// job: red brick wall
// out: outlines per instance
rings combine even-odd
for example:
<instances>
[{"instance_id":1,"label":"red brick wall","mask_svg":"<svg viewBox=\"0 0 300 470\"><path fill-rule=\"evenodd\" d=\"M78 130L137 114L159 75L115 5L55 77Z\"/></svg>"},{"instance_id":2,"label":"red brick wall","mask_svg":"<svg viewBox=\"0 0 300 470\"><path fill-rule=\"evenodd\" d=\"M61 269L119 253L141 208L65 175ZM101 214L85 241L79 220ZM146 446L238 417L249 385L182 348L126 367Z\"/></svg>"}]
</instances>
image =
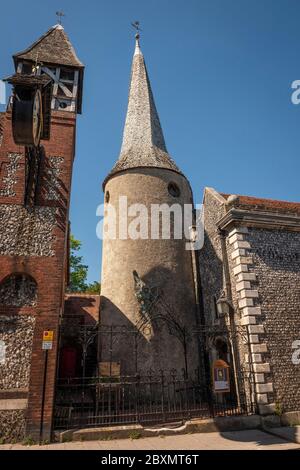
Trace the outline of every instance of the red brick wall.
<instances>
[{"instance_id":1,"label":"red brick wall","mask_svg":"<svg viewBox=\"0 0 300 470\"><path fill-rule=\"evenodd\" d=\"M68 217L72 169L75 145L76 115L68 112L57 111L53 112L51 127L51 139L42 143L45 148L45 158L41 166L40 180L39 184L37 202L37 207L55 207L55 223L52 234L55 238L52 243L53 256L38 256L28 252L21 256L5 255L0 256L0 283L9 275L13 273L26 273L34 278L38 287L38 298L36 307L10 307L0 306L0 315L5 314L32 315L36 317L33 345L28 400L27 423L26 434L38 438L40 426L45 352L41 350L43 330L54 329L54 341L53 348L48 354L48 362L46 388L44 416L44 439L49 439L51 429L57 358L57 348L59 317L62 313L64 301L65 267L68 225ZM14 187L15 196L0 196L0 208L11 204L17 207L23 205L25 172L24 159L24 148L14 145L11 128L11 112L5 115L3 140L0 150L0 191L5 186L3 180L6 175L6 169L7 153L15 152L23 155L21 163L15 175L17 181ZM49 156L58 156L64 159L60 169L58 200L46 200L47 170ZM28 238L33 235L28 233Z\"/></svg>"},{"instance_id":2,"label":"red brick wall","mask_svg":"<svg viewBox=\"0 0 300 470\"><path fill-rule=\"evenodd\" d=\"M84 321L84 324L94 324L99 321L100 307L100 295L82 294L75 293L71 294L67 294L65 297L65 304L64 317L73 316L83 317Z\"/></svg>"}]
</instances>

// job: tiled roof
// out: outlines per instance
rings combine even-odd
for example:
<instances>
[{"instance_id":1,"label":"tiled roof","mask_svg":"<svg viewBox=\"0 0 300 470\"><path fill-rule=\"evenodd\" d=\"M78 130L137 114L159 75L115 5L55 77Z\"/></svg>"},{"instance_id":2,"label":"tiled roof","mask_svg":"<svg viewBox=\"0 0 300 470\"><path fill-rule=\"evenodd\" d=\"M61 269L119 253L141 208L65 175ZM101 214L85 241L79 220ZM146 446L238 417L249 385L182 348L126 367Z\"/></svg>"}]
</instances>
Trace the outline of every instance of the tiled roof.
<instances>
[{"instance_id":1,"label":"tiled roof","mask_svg":"<svg viewBox=\"0 0 300 470\"><path fill-rule=\"evenodd\" d=\"M74 49L66 33L61 25L55 25L28 48L14 55L14 60L21 59L36 61L37 57L40 62L51 64L57 64L81 68L84 66L78 58Z\"/></svg>"},{"instance_id":2,"label":"tiled roof","mask_svg":"<svg viewBox=\"0 0 300 470\"><path fill-rule=\"evenodd\" d=\"M258 198L250 196L236 195L237 200L233 200L232 205L236 207L240 207L247 208L254 210L263 210L279 212L289 212L300 213L300 202L293 202L277 200L270 199L264 198ZM221 194L226 200L232 195L222 193Z\"/></svg>"},{"instance_id":3,"label":"tiled roof","mask_svg":"<svg viewBox=\"0 0 300 470\"><path fill-rule=\"evenodd\" d=\"M119 159L106 179L118 172L132 168L145 167L153 167L169 169L178 173L181 173L179 169L168 153L166 147L162 129L156 108L147 71L143 55L140 49L138 40L137 38L135 51L132 64L131 79L127 113L123 137L122 146Z\"/></svg>"}]
</instances>

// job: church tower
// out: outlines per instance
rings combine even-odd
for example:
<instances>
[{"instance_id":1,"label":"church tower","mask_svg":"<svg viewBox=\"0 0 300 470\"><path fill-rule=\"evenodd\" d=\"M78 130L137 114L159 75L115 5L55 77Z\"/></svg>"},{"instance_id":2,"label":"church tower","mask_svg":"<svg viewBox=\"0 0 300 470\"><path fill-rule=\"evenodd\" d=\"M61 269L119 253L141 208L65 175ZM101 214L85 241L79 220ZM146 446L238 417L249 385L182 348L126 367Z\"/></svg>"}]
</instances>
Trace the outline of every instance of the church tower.
<instances>
[{"instance_id":1,"label":"church tower","mask_svg":"<svg viewBox=\"0 0 300 470\"><path fill-rule=\"evenodd\" d=\"M51 431L57 359L57 350L60 320L63 311L68 252L68 225L72 170L75 153L76 127L77 113L81 113L82 90L84 66L79 60L62 26L57 24L27 49L13 56L16 72L10 79L15 86L14 99L20 100L18 84L49 82L48 111L43 117L43 135L39 146L28 146L17 143L18 134L12 124L14 113L10 102L6 112L0 115L0 329L0 434L9 439L21 439L25 433L35 439L49 439ZM6 407L2 406L2 396L6 401ZM17 132L24 133L21 125Z\"/></svg>"},{"instance_id":2,"label":"church tower","mask_svg":"<svg viewBox=\"0 0 300 470\"><path fill-rule=\"evenodd\" d=\"M189 237L174 237L175 225L171 221L170 240L162 236L162 218L175 204L182 213L185 203L191 207L193 200L190 184L169 155L155 104L145 63L137 34L132 66L128 106L121 150L119 159L104 181L105 204L101 299L100 361L107 369L119 368L121 376L143 373L151 369L156 372L160 369L193 372L198 365L198 351L193 332L196 322L196 304L191 252L187 248ZM155 224L150 212L160 210L160 233L151 233ZM137 224L137 233L142 225L144 230L135 237L130 232L130 223ZM116 237L107 227L114 217L117 222ZM135 215L139 215L139 223L133 221ZM113 338L109 340L109 330Z\"/></svg>"}]
</instances>

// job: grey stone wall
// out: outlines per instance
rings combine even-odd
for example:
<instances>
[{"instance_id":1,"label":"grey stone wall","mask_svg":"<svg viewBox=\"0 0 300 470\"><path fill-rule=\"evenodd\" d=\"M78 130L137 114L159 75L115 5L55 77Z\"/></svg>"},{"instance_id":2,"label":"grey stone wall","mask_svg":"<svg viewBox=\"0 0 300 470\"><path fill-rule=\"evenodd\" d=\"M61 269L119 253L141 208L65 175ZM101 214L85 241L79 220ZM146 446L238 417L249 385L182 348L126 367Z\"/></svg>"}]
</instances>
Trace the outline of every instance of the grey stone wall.
<instances>
[{"instance_id":1,"label":"grey stone wall","mask_svg":"<svg viewBox=\"0 0 300 470\"><path fill-rule=\"evenodd\" d=\"M261 316L260 323L264 323L265 331L265 340L268 346L269 358L273 379L274 401L281 405L285 411L299 410L300 404L300 365L292 365L292 343L296 340L300 340L300 234L295 232L289 232L282 230L269 230L250 228L247 238L252 247L253 269L257 276L257 286L259 294L259 300L261 307Z\"/></svg>"},{"instance_id":2,"label":"grey stone wall","mask_svg":"<svg viewBox=\"0 0 300 470\"><path fill-rule=\"evenodd\" d=\"M204 215L205 235L203 248L199 252L199 263L206 328L210 328L213 324L217 326L221 332L220 336L215 337L208 335L207 339L208 343L210 361L212 366L213 361L219 357L216 345L220 339L226 343L228 353L226 359L231 367L231 390L233 396L235 391L235 385L233 375L232 353L229 341L229 328L228 319L218 317L216 303L225 287L225 280L224 276L221 240L217 225L219 220L224 216L226 211L225 200L221 195L211 188L206 188L205 192ZM250 388L244 379L245 375L245 363L244 359L245 353L249 351L249 347L244 344L244 336L246 332L242 327L237 332L235 340L237 361L239 365L237 372L241 398L244 399L244 392L250 397ZM239 320L237 300L234 277L230 275L232 300L234 305L235 315L235 319L238 325ZM232 248L226 239L226 245L227 255L230 271L233 267L233 263L231 257L231 252Z\"/></svg>"},{"instance_id":3,"label":"grey stone wall","mask_svg":"<svg viewBox=\"0 0 300 470\"><path fill-rule=\"evenodd\" d=\"M220 239L217 229L217 222L224 215L225 211L222 198L211 189L206 189L205 194L204 224L205 224L204 246L199 252L199 261L204 311L206 322L208 325L214 322L215 311L214 298L218 299L223 289L223 269L221 248Z\"/></svg>"},{"instance_id":4,"label":"grey stone wall","mask_svg":"<svg viewBox=\"0 0 300 470\"><path fill-rule=\"evenodd\" d=\"M283 411L299 410L300 402L300 366L292 363L293 343L300 340L300 233L285 230L265 229L250 227L242 227L238 224L231 227L226 240L227 257L229 265L232 295L236 324L248 329L248 342L241 337L238 342L238 353L240 366L245 380L246 389L252 397L256 399L261 412L272 412L276 406ZM199 252L201 280L203 291L204 307L207 324L214 322L214 310L212 306L212 298L219 295L223 285L222 272L222 257L217 229L217 224L228 208L228 205L223 206L219 194L206 188L205 197L205 247ZM252 387L246 386L251 378Z\"/></svg>"},{"instance_id":5,"label":"grey stone wall","mask_svg":"<svg viewBox=\"0 0 300 470\"><path fill-rule=\"evenodd\" d=\"M0 338L2 349L0 367L0 390L21 389L27 389L29 384L30 367L33 335L34 330L35 318L30 316L19 316L7 317L1 316L0 321Z\"/></svg>"},{"instance_id":6,"label":"grey stone wall","mask_svg":"<svg viewBox=\"0 0 300 470\"><path fill-rule=\"evenodd\" d=\"M15 442L19 442L23 440L25 432L25 410L0 410L0 440L5 443L6 442L12 443Z\"/></svg>"},{"instance_id":7,"label":"grey stone wall","mask_svg":"<svg viewBox=\"0 0 300 470\"><path fill-rule=\"evenodd\" d=\"M54 256L53 243L55 239L53 232L56 222L56 207L44 207L26 208L22 206L9 204L0 206L0 255L19 256Z\"/></svg>"}]
</instances>

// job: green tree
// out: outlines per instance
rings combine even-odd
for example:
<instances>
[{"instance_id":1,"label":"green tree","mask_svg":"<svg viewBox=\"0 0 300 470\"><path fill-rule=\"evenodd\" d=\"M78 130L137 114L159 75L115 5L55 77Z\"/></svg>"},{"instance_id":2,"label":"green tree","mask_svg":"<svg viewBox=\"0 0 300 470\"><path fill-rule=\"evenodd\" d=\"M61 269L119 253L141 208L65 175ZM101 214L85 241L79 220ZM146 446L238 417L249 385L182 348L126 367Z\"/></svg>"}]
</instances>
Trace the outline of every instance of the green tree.
<instances>
[{"instance_id":1,"label":"green tree","mask_svg":"<svg viewBox=\"0 0 300 470\"><path fill-rule=\"evenodd\" d=\"M101 290L101 284L97 281L93 281L95 282L90 283L87 287L85 292L90 294L99 295Z\"/></svg>"},{"instance_id":2,"label":"green tree","mask_svg":"<svg viewBox=\"0 0 300 470\"><path fill-rule=\"evenodd\" d=\"M83 263L83 257L79 255L80 250L82 245L81 241L77 240L72 234L70 237L70 283L68 287L68 291L71 292L86 293L90 294L99 295L100 293L101 285L97 280L89 284L87 282L88 266Z\"/></svg>"},{"instance_id":3,"label":"green tree","mask_svg":"<svg viewBox=\"0 0 300 470\"><path fill-rule=\"evenodd\" d=\"M70 281L68 289L71 292L85 292L87 288L86 282L88 270L88 266L83 264L83 257L78 254L81 248L82 244L79 240L75 239L75 238L72 234L70 237Z\"/></svg>"}]
</instances>

